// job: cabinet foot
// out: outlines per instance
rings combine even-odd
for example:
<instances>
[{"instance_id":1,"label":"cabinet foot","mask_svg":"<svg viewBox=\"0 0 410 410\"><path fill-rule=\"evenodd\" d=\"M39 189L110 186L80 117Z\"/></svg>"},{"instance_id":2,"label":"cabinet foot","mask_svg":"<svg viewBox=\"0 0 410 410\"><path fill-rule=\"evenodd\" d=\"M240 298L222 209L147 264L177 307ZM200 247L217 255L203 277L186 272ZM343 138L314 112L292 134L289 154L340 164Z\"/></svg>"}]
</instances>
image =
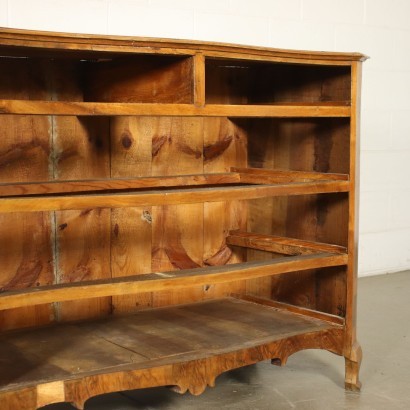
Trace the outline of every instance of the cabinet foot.
<instances>
[{"instance_id":1,"label":"cabinet foot","mask_svg":"<svg viewBox=\"0 0 410 410\"><path fill-rule=\"evenodd\" d=\"M359 375L360 367L362 359L362 350L360 345L356 342L353 346L349 357L345 357L345 389L352 391L360 391L361 387L361 383L359 380Z\"/></svg>"}]
</instances>

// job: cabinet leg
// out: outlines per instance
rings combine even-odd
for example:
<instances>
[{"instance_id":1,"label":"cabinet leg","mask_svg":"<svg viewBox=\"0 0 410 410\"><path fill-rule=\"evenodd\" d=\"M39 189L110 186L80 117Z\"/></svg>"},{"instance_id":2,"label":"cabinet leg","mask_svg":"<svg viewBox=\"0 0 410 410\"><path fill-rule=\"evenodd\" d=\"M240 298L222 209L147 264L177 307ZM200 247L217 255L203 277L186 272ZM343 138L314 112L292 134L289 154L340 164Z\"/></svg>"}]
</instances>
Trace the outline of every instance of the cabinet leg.
<instances>
[{"instance_id":1,"label":"cabinet leg","mask_svg":"<svg viewBox=\"0 0 410 410\"><path fill-rule=\"evenodd\" d=\"M352 347L349 357L345 356L345 389L352 391L360 391L361 386L361 382L359 380L359 372L362 359L362 350L360 345L356 342Z\"/></svg>"}]
</instances>

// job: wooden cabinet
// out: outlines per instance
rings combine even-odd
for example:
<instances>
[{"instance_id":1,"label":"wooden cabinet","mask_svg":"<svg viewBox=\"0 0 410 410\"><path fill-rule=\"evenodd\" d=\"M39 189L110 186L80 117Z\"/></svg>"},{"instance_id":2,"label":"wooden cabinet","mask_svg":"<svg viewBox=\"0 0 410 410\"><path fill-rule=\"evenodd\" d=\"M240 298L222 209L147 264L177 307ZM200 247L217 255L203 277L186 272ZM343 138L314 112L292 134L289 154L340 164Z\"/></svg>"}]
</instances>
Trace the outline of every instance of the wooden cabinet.
<instances>
[{"instance_id":1,"label":"wooden cabinet","mask_svg":"<svg viewBox=\"0 0 410 410\"><path fill-rule=\"evenodd\" d=\"M34 409L53 402L71 402L81 410L89 397L108 392L164 385L175 386L175 391L199 394L224 371L269 359L282 366L290 355L304 348L323 348L346 358L346 389L359 390L360 347L356 340L357 152L361 54L292 51L197 42L61 34L2 29L0 33L0 327L0 400L2 409Z\"/></svg>"}]
</instances>

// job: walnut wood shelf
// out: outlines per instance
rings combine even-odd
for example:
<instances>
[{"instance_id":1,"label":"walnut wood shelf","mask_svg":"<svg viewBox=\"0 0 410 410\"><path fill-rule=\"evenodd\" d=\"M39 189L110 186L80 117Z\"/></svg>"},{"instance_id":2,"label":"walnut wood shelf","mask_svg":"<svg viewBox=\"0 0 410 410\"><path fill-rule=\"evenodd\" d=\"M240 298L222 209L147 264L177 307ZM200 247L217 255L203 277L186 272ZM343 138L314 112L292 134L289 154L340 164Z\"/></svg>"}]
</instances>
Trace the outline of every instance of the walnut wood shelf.
<instances>
[{"instance_id":1,"label":"walnut wood shelf","mask_svg":"<svg viewBox=\"0 0 410 410\"><path fill-rule=\"evenodd\" d=\"M260 185L245 185L199 188L181 188L134 192L128 193L75 195L3 198L0 204L0 212L27 212L69 210L82 210L92 208L96 209L103 208L116 208L150 206L187 204L253 199L271 196L296 195L348 192L350 186L347 181L322 181L318 182L296 182L280 184Z\"/></svg>"},{"instance_id":2,"label":"walnut wood shelf","mask_svg":"<svg viewBox=\"0 0 410 410\"><path fill-rule=\"evenodd\" d=\"M10 197L59 194L106 191L128 191L134 189L144 189L155 188L209 185L220 185L246 183L253 184L291 183L294 182L304 183L318 180L327 181L348 181L348 175L342 174L282 170L268 170L252 168L231 168L232 172L211 174L181 175L170 176L117 179L85 180L47 181L42 182L20 183L0 183L0 197Z\"/></svg>"},{"instance_id":3,"label":"walnut wood shelf","mask_svg":"<svg viewBox=\"0 0 410 410\"><path fill-rule=\"evenodd\" d=\"M320 252L310 247L302 247L296 243L292 248L301 248L299 256L276 258L269 261L257 261L219 266L211 266L186 270L153 273L102 280L86 281L29 288L21 290L7 291L0 291L0 310L40 304L85 299L117 295L124 295L145 292L158 292L170 289L184 289L194 286L202 286L263 277L310 269L346 265L348 259L346 254L340 254ZM285 239L291 248L293 240ZM277 246L282 246L281 240ZM258 248L263 250L263 246ZM309 248L310 252L305 251Z\"/></svg>"},{"instance_id":4,"label":"walnut wood shelf","mask_svg":"<svg viewBox=\"0 0 410 410\"><path fill-rule=\"evenodd\" d=\"M213 386L218 375L224 371L262 360L278 359L283 365L291 354L306 348L319 348L342 354L340 336L343 332L342 326L328 321L311 318L264 305L233 299L222 299L175 307L171 307L140 312L131 316L92 321L82 324L57 325L53 327L27 331L14 332L0 337L2 347L0 357L3 370L0 377L0 399L6 402L10 396L20 410L27 410L54 402L67 401L81 408L86 400L95 395L124 389L132 389L166 385L175 385L178 392L182 393L188 390L195 395L202 393L207 386ZM187 380L186 371L192 376Z\"/></svg>"},{"instance_id":5,"label":"walnut wood shelf","mask_svg":"<svg viewBox=\"0 0 410 410\"><path fill-rule=\"evenodd\" d=\"M188 104L170 104L128 103L66 102L9 100L0 100L0 113L7 114L56 115L95 116L119 116L128 115L151 116L155 115L178 116L201 116L258 117L350 117L350 107L345 105L314 104L285 105L228 105L208 104L203 107L198 107Z\"/></svg>"},{"instance_id":6,"label":"walnut wood shelf","mask_svg":"<svg viewBox=\"0 0 410 410\"><path fill-rule=\"evenodd\" d=\"M83 35L0 29L0 308L0 410L33 410L52 403L67 402L82 410L87 399L98 394L129 389L171 385L175 391L201 394L221 372L267 359L283 365L290 354L306 348L326 349L345 358L345 389L359 390L360 345L356 336L358 160L361 65L367 56L357 53L311 52L181 40Z\"/></svg>"}]
</instances>

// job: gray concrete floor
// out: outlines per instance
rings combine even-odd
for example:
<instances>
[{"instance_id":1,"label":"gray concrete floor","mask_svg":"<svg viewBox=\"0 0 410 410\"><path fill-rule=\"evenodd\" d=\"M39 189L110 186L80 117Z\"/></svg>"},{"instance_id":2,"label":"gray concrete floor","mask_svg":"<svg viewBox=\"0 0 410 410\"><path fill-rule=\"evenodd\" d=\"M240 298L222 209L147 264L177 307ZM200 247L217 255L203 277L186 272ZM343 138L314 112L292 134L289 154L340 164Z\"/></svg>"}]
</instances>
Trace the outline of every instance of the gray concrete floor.
<instances>
[{"instance_id":1,"label":"gray concrete floor","mask_svg":"<svg viewBox=\"0 0 410 410\"><path fill-rule=\"evenodd\" d=\"M157 388L105 395L91 399L86 404L86 410L169 410L173 409L190 410L226 409L245 410L283 410L287 409L310 410L365 409L371 410L410 409L410 271L393 274L359 279L358 320L358 335L364 354L361 372L361 379L363 384L361 393L346 392L343 387L344 383L344 359L325 351L302 351L290 357L286 367L280 368L266 362L233 371L220 376L217 380L216 387L208 389L201 396L179 395L165 388ZM73 410L69 404L49 405L46 410Z\"/></svg>"}]
</instances>

